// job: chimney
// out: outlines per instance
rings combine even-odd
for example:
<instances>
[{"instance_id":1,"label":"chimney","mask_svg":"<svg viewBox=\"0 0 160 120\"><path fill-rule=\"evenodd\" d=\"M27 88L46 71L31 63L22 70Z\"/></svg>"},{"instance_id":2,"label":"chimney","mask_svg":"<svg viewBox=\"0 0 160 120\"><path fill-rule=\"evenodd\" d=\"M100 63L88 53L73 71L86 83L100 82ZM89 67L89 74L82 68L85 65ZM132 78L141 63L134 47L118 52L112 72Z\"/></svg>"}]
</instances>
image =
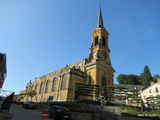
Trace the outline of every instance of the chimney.
<instances>
[{"instance_id":1,"label":"chimney","mask_svg":"<svg viewBox=\"0 0 160 120\"><path fill-rule=\"evenodd\" d=\"M157 78L157 83L160 83L160 78Z\"/></svg>"},{"instance_id":2,"label":"chimney","mask_svg":"<svg viewBox=\"0 0 160 120\"><path fill-rule=\"evenodd\" d=\"M155 84L154 83L152 80L150 83L151 86Z\"/></svg>"}]
</instances>

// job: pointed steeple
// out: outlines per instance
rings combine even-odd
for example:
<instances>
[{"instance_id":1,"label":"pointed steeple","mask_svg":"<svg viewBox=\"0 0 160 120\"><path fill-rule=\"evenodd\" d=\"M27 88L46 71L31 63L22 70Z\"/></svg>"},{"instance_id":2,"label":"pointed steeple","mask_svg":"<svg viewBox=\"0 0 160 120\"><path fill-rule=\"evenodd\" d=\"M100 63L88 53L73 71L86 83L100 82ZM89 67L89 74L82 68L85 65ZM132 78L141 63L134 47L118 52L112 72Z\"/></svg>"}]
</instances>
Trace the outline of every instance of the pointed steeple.
<instances>
[{"instance_id":1,"label":"pointed steeple","mask_svg":"<svg viewBox=\"0 0 160 120\"><path fill-rule=\"evenodd\" d=\"M98 19L97 28L104 28L102 15L101 8L99 14Z\"/></svg>"}]
</instances>

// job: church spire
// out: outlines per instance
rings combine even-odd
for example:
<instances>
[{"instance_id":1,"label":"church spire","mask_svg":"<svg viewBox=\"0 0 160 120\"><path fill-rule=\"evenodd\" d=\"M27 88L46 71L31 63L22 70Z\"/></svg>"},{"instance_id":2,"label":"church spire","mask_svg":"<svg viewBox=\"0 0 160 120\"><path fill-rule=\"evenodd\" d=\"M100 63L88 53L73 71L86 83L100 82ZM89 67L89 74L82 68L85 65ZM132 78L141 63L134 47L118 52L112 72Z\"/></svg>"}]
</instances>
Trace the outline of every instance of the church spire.
<instances>
[{"instance_id":1,"label":"church spire","mask_svg":"<svg viewBox=\"0 0 160 120\"><path fill-rule=\"evenodd\" d=\"M99 14L98 19L97 28L104 28L102 15L101 8Z\"/></svg>"}]
</instances>

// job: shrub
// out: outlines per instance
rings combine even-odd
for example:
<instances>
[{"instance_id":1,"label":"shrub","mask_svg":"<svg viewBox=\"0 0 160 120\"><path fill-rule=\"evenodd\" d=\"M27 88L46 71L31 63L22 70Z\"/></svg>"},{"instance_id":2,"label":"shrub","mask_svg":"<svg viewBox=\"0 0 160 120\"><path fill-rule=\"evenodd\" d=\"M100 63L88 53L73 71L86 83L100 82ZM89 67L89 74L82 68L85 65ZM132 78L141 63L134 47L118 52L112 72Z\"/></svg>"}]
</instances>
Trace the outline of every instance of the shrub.
<instances>
[{"instance_id":1,"label":"shrub","mask_svg":"<svg viewBox=\"0 0 160 120\"><path fill-rule=\"evenodd\" d=\"M50 105L52 106L53 105L58 105L67 107L71 112L81 112L88 113L92 113L95 111L91 110L90 110L86 108L87 109L82 109L82 107L86 105L86 104L82 102L72 101L69 101L65 102L54 102Z\"/></svg>"},{"instance_id":2,"label":"shrub","mask_svg":"<svg viewBox=\"0 0 160 120\"><path fill-rule=\"evenodd\" d=\"M106 104L106 106L115 106L115 104L111 102L107 101Z\"/></svg>"},{"instance_id":3,"label":"shrub","mask_svg":"<svg viewBox=\"0 0 160 120\"><path fill-rule=\"evenodd\" d=\"M128 107L126 106L119 106L121 110L122 109L126 109Z\"/></svg>"},{"instance_id":4,"label":"shrub","mask_svg":"<svg viewBox=\"0 0 160 120\"><path fill-rule=\"evenodd\" d=\"M160 110L151 110L150 113L153 114L160 114Z\"/></svg>"},{"instance_id":5,"label":"shrub","mask_svg":"<svg viewBox=\"0 0 160 120\"><path fill-rule=\"evenodd\" d=\"M126 109L127 113L131 113L132 115L132 113L137 114L141 113L138 108L131 107L127 107Z\"/></svg>"},{"instance_id":6,"label":"shrub","mask_svg":"<svg viewBox=\"0 0 160 120\"><path fill-rule=\"evenodd\" d=\"M151 112L149 111L144 111L143 114L151 114Z\"/></svg>"},{"instance_id":7,"label":"shrub","mask_svg":"<svg viewBox=\"0 0 160 120\"><path fill-rule=\"evenodd\" d=\"M91 104L95 105L99 105L102 104L98 101L90 100L86 99L82 99L76 102L78 102L78 103Z\"/></svg>"}]
</instances>

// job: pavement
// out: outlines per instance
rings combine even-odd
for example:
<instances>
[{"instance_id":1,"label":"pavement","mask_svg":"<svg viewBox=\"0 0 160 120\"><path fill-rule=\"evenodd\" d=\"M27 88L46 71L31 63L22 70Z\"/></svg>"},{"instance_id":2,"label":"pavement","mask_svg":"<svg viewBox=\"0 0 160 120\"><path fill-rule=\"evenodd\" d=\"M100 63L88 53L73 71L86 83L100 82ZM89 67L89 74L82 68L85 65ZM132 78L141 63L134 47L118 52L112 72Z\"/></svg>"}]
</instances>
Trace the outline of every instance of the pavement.
<instances>
[{"instance_id":1,"label":"pavement","mask_svg":"<svg viewBox=\"0 0 160 120\"><path fill-rule=\"evenodd\" d=\"M11 114L13 114L12 120L43 120L41 117L41 114L43 112L37 109L33 110L35 109L26 109L21 106L23 105L12 104L9 112ZM49 118L48 119L44 119L47 120L54 120Z\"/></svg>"}]
</instances>

